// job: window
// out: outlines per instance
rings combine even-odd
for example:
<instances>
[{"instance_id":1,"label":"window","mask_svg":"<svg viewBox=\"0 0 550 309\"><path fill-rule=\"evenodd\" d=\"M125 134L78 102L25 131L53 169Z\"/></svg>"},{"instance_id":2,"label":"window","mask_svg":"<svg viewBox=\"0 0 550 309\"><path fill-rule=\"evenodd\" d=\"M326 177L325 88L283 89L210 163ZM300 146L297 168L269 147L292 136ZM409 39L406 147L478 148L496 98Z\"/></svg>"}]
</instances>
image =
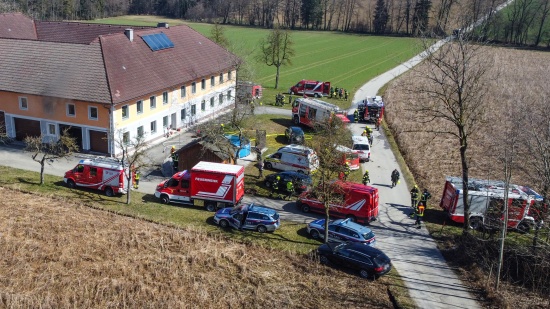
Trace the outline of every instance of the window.
<instances>
[{"instance_id":1,"label":"window","mask_svg":"<svg viewBox=\"0 0 550 309\"><path fill-rule=\"evenodd\" d=\"M202 100L201 103L201 111L205 111L205 107L206 105L205 100Z\"/></svg>"},{"instance_id":2,"label":"window","mask_svg":"<svg viewBox=\"0 0 550 309\"><path fill-rule=\"evenodd\" d=\"M219 104L222 104L224 100L224 97L222 93L220 93L219 96L218 100L219 98Z\"/></svg>"},{"instance_id":3,"label":"window","mask_svg":"<svg viewBox=\"0 0 550 309\"><path fill-rule=\"evenodd\" d=\"M167 128L168 126L168 116L164 116L163 119L163 128Z\"/></svg>"},{"instance_id":4,"label":"window","mask_svg":"<svg viewBox=\"0 0 550 309\"><path fill-rule=\"evenodd\" d=\"M227 100L230 101L232 96L232 93L230 89L227 93Z\"/></svg>"},{"instance_id":5,"label":"window","mask_svg":"<svg viewBox=\"0 0 550 309\"><path fill-rule=\"evenodd\" d=\"M220 73L219 78L219 82L220 84L224 82L224 77L223 73Z\"/></svg>"},{"instance_id":6,"label":"window","mask_svg":"<svg viewBox=\"0 0 550 309\"><path fill-rule=\"evenodd\" d=\"M167 104L168 102L168 92L164 91L166 92L163 92L163 104Z\"/></svg>"},{"instance_id":7,"label":"window","mask_svg":"<svg viewBox=\"0 0 550 309\"><path fill-rule=\"evenodd\" d=\"M215 86L215 80L214 76L211 76L210 81L211 87Z\"/></svg>"},{"instance_id":8,"label":"window","mask_svg":"<svg viewBox=\"0 0 550 309\"><path fill-rule=\"evenodd\" d=\"M97 168L95 167L90 167L90 176L95 176L93 177L97 176Z\"/></svg>"},{"instance_id":9,"label":"window","mask_svg":"<svg viewBox=\"0 0 550 309\"><path fill-rule=\"evenodd\" d=\"M180 93L181 98L184 98L186 95L186 88L185 86L181 86Z\"/></svg>"},{"instance_id":10,"label":"window","mask_svg":"<svg viewBox=\"0 0 550 309\"><path fill-rule=\"evenodd\" d=\"M196 82L192 82L191 86L192 90L191 88L193 94L196 93Z\"/></svg>"},{"instance_id":11,"label":"window","mask_svg":"<svg viewBox=\"0 0 550 309\"><path fill-rule=\"evenodd\" d=\"M150 124L150 129L151 133L156 133L157 129L156 128L156 121L152 121Z\"/></svg>"},{"instance_id":12,"label":"window","mask_svg":"<svg viewBox=\"0 0 550 309\"><path fill-rule=\"evenodd\" d=\"M143 126L139 126L137 129L137 136L139 137L143 137L144 135L144 130Z\"/></svg>"},{"instance_id":13,"label":"window","mask_svg":"<svg viewBox=\"0 0 550 309\"><path fill-rule=\"evenodd\" d=\"M26 97L19 97L19 105L21 110L28 110L28 101Z\"/></svg>"},{"instance_id":14,"label":"window","mask_svg":"<svg viewBox=\"0 0 550 309\"><path fill-rule=\"evenodd\" d=\"M228 73L228 80L232 80L232 73L230 70Z\"/></svg>"},{"instance_id":15,"label":"window","mask_svg":"<svg viewBox=\"0 0 550 309\"><path fill-rule=\"evenodd\" d=\"M155 109L156 107L156 98L155 96L151 96L150 99L150 107L151 109Z\"/></svg>"},{"instance_id":16,"label":"window","mask_svg":"<svg viewBox=\"0 0 550 309\"><path fill-rule=\"evenodd\" d=\"M97 107L90 106L89 109L89 119L94 120L98 120L98 111Z\"/></svg>"},{"instance_id":17,"label":"window","mask_svg":"<svg viewBox=\"0 0 550 309\"><path fill-rule=\"evenodd\" d=\"M123 142L126 146L130 141L130 133L128 132L124 132L123 135Z\"/></svg>"},{"instance_id":18,"label":"window","mask_svg":"<svg viewBox=\"0 0 550 309\"><path fill-rule=\"evenodd\" d=\"M54 124L48 124L47 128L48 132L47 131L48 135L56 135L56 125Z\"/></svg>"},{"instance_id":19,"label":"window","mask_svg":"<svg viewBox=\"0 0 550 309\"><path fill-rule=\"evenodd\" d=\"M196 104L193 104L191 107L191 116L195 116L196 114Z\"/></svg>"},{"instance_id":20,"label":"window","mask_svg":"<svg viewBox=\"0 0 550 309\"><path fill-rule=\"evenodd\" d=\"M186 109L184 108L185 109L181 109L181 113L180 118L181 120L185 120L186 118Z\"/></svg>"},{"instance_id":21,"label":"window","mask_svg":"<svg viewBox=\"0 0 550 309\"><path fill-rule=\"evenodd\" d=\"M67 104L67 116L71 117L75 117L76 113L75 109L75 105L73 104Z\"/></svg>"},{"instance_id":22,"label":"window","mask_svg":"<svg viewBox=\"0 0 550 309\"><path fill-rule=\"evenodd\" d=\"M143 113L143 102L144 101L140 100L136 102L136 106L137 114L139 114Z\"/></svg>"},{"instance_id":23,"label":"window","mask_svg":"<svg viewBox=\"0 0 550 309\"><path fill-rule=\"evenodd\" d=\"M206 88L206 82L204 78L201 80L201 90L205 90Z\"/></svg>"},{"instance_id":24,"label":"window","mask_svg":"<svg viewBox=\"0 0 550 309\"><path fill-rule=\"evenodd\" d=\"M122 118L124 119L128 119L129 117L128 109L128 105L124 105L121 109L122 113Z\"/></svg>"},{"instance_id":25,"label":"window","mask_svg":"<svg viewBox=\"0 0 550 309\"><path fill-rule=\"evenodd\" d=\"M210 99L210 107L214 107L214 103L215 99L216 98L212 97Z\"/></svg>"}]
</instances>

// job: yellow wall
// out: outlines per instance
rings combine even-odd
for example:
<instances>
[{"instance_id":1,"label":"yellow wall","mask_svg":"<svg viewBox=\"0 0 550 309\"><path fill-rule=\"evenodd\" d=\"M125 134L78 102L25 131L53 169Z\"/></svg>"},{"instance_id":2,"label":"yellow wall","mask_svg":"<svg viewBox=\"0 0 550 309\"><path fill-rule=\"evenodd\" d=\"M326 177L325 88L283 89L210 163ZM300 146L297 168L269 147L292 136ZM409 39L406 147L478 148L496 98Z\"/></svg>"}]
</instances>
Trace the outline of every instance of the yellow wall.
<instances>
[{"instance_id":1,"label":"yellow wall","mask_svg":"<svg viewBox=\"0 0 550 309\"><path fill-rule=\"evenodd\" d=\"M6 114L12 114L27 117L37 118L69 123L78 123L84 125L108 128L109 120L109 113L108 104L104 104L85 102L59 98L49 98L35 95L21 94L10 92L0 91L0 110L4 110ZM97 107L98 113L98 120L90 120L88 117L88 106L93 106ZM75 117L67 116L67 102L75 105ZM19 100L20 97L27 97L28 109L23 111L20 107Z\"/></svg>"}]
</instances>

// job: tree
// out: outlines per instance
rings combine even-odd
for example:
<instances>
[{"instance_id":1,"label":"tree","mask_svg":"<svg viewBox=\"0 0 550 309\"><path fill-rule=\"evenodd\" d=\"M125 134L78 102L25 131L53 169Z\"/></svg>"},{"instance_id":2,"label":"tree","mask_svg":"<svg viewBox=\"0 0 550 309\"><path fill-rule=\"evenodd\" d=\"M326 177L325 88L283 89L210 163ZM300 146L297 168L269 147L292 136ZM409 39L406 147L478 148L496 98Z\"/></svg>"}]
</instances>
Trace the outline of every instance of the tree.
<instances>
[{"instance_id":1,"label":"tree","mask_svg":"<svg viewBox=\"0 0 550 309\"><path fill-rule=\"evenodd\" d=\"M62 132L60 137L57 141L53 140L47 140L42 136L28 136L24 139L25 145L26 143L25 151L31 152L31 156L34 161L40 163L41 167L40 172L40 185L44 185L44 171L46 162L51 162L58 159L70 156L73 152L78 151L78 146L75 138L68 134L69 127Z\"/></svg>"},{"instance_id":2,"label":"tree","mask_svg":"<svg viewBox=\"0 0 550 309\"><path fill-rule=\"evenodd\" d=\"M219 45L227 49L229 46L229 41L225 35L225 28L218 23L215 23L211 30L210 35L210 39Z\"/></svg>"},{"instance_id":3,"label":"tree","mask_svg":"<svg viewBox=\"0 0 550 309\"><path fill-rule=\"evenodd\" d=\"M463 200L465 217L463 230L463 234L469 234L470 227L468 191L469 163L467 154L469 138L483 123L485 114L484 101L489 76L486 74L492 64L492 54L485 51L483 42L473 42L469 33L464 34L444 44L438 49L431 45L430 41L424 39L424 49L425 63L423 67L413 69L415 76L424 82L422 86L408 90L419 97L411 104L411 112L419 122L425 124L423 130L431 133L449 135L457 139L459 149L463 187ZM442 129L430 129L430 124L433 120L443 123Z\"/></svg>"},{"instance_id":4,"label":"tree","mask_svg":"<svg viewBox=\"0 0 550 309\"><path fill-rule=\"evenodd\" d=\"M130 132L124 132L118 131L118 137L114 137L115 147L116 147L122 150L121 162L128 170L124 175L128 184L128 190L126 198L126 204L130 204L131 198L131 188L133 184L133 177L134 172L152 165L152 160L148 159L146 150L147 151L149 144L146 140L144 134L139 134L132 138L130 138Z\"/></svg>"},{"instance_id":5,"label":"tree","mask_svg":"<svg viewBox=\"0 0 550 309\"><path fill-rule=\"evenodd\" d=\"M269 66L275 66L277 71L276 73L275 88L276 90L278 88L280 72L280 67L284 65L291 65L291 59L294 55L293 42L289 31L276 27L268 34L267 38L261 40L260 45L260 54L258 57L258 61L264 63Z\"/></svg>"},{"instance_id":6,"label":"tree","mask_svg":"<svg viewBox=\"0 0 550 309\"><path fill-rule=\"evenodd\" d=\"M414 9L414 13L412 23L412 35L418 35L426 32L428 26L429 18L429 13L432 5L431 0L417 0Z\"/></svg>"},{"instance_id":7,"label":"tree","mask_svg":"<svg viewBox=\"0 0 550 309\"><path fill-rule=\"evenodd\" d=\"M322 122L315 123L316 131L315 138L305 144L316 151L319 161L319 166L316 172L319 182L311 191L324 206L325 212L325 230L324 241L328 242L328 232L329 216L331 205L336 204L342 204L343 195L334 188L331 180L338 179L339 175L344 172L344 166L342 163L342 153L336 149L339 144L351 148L351 133L344 125L338 117L331 117Z\"/></svg>"},{"instance_id":8,"label":"tree","mask_svg":"<svg viewBox=\"0 0 550 309\"><path fill-rule=\"evenodd\" d=\"M374 17L373 24L374 32L379 34L383 34L385 32L386 28L389 18L388 9L386 5L384 0L377 0L376 4Z\"/></svg>"}]
</instances>

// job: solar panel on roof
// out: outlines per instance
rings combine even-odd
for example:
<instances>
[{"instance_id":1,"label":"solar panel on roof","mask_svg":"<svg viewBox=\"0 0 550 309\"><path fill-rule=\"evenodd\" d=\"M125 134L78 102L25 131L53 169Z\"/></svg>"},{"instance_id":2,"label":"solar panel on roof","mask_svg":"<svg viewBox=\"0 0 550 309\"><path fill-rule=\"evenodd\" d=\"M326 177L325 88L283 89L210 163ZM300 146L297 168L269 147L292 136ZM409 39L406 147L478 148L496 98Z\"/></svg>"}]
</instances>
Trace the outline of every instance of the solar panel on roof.
<instances>
[{"instance_id":1,"label":"solar panel on roof","mask_svg":"<svg viewBox=\"0 0 550 309\"><path fill-rule=\"evenodd\" d=\"M163 33L156 33L154 34L146 35L142 36L142 38L152 51L163 50L161 49L173 48L174 46L173 42Z\"/></svg>"}]
</instances>

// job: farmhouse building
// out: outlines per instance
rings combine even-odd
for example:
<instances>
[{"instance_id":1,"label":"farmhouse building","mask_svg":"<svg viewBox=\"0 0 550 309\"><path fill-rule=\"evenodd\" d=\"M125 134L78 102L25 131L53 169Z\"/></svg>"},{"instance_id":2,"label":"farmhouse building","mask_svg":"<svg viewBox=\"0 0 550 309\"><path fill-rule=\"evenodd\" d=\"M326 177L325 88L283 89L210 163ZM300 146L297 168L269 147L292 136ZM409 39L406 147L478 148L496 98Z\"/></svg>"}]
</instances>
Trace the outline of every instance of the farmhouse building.
<instances>
[{"instance_id":1,"label":"farmhouse building","mask_svg":"<svg viewBox=\"0 0 550 309\"><path fill-rule=\"evenodd\" d=\"M64 129L69 129L69 133L76 138L82 150L116 155L121 152L115 141L127 141L142 135L148 141L159 141L173 130L190 127L200 121L215 116L234 105L234 101L237 57L187 26L171 26L160 22L158 27L135 27L64 22L45 22L33 20L22 14L0 14L0 122L10 137L21 140L28 136L42 136L45 142L57 140Z\"/></svg>"}]
</instances>

